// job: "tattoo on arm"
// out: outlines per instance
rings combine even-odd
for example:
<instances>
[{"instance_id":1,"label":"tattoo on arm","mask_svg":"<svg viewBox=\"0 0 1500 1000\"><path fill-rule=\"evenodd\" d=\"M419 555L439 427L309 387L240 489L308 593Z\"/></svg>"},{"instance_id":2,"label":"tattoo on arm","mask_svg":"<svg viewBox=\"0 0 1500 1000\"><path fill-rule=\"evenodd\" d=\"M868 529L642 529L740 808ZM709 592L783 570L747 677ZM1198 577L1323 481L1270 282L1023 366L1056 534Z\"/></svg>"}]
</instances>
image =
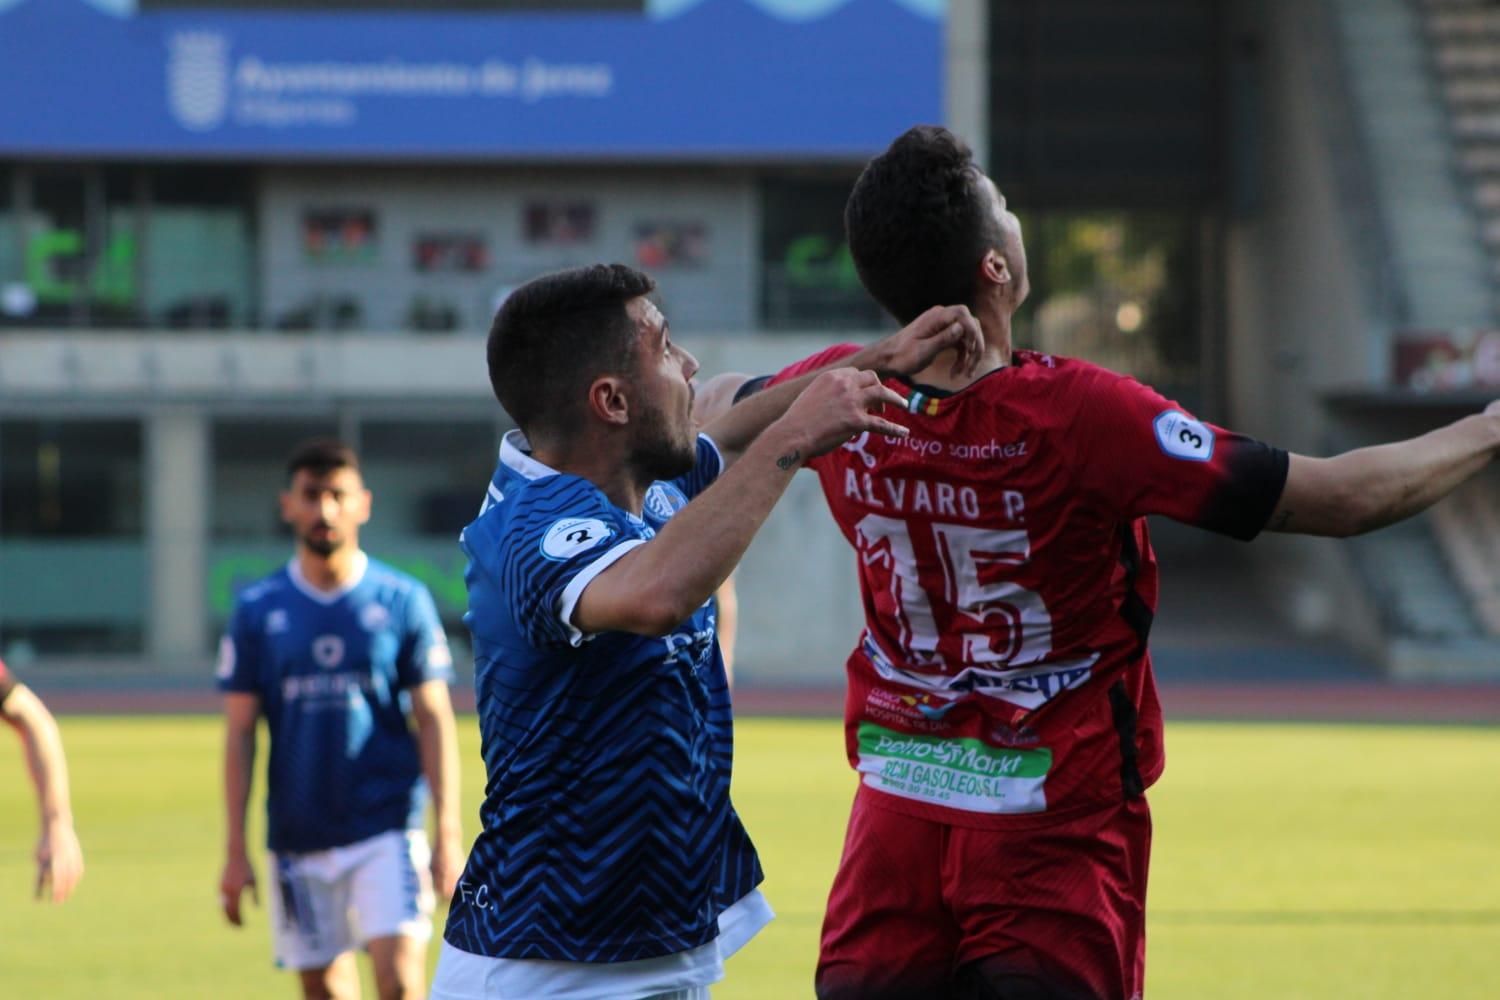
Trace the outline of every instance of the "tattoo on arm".
<instances>
[{"instance_id":1,"label":"tattoo on arm","mask_svg":"<svg viewBox=\"0 0 1500 1000\"><path fill-rule=\"evenodd\" d=\"M1294 516L1294 511L1288 509L1283 511L1273 519L1270 529L1273 531L1285 531Z\"/></svg>"},{"instance_id":2,"label":"tattoo on arm","mask_svg":"<svg viewBox=\"0 0 1500 1000\"><path fill-rule=\"evenodd\" d=\"M801 455L800 450L793 450L793 451L783 455L776 460L777 467L784 471L794 468L801 462Z\"/></svg>"}]
</instances>

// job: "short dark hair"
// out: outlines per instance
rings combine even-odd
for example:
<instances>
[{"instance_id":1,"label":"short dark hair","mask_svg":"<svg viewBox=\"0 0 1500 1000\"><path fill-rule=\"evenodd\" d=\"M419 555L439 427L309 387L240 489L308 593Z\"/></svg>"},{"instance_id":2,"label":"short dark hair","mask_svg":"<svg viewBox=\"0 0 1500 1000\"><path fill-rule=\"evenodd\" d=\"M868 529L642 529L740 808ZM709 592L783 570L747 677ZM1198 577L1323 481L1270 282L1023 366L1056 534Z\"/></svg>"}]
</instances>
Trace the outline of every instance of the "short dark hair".
<instances>
[{"instance_id":1,"label":"short dark hair","mask_svg":"<svg viewBox=\"0 0 1500 1000\"><path fill-rule=\"evenodd\" d=\"M619 263L594 265L556 272L531 280L513 291L497 311L486 345L490 383L499 402L525 433L566 431L577 424L583 390L600 374L633 372L636 361L636 328L625 308L628 301L655 291L656 283L649 275Z\"/></svg>"},{"instance_id":2,"label":"short dark hair","mask_svg":"<svg viewBox=\"0 0 1500 1000\"><path fill-rule=\"evenodd\" d=\"M359 461L354 450L339 440L331 438L316 438L304 441L296 446L288 459L287 468L287 478L290 482L300 470L307 470L315 476L322 476L339 469L347 468L360 472Z\"/></svg>"},{"instance_id":3,"label":"short dark hair","mask_svg":"<svg viewBox=\"0 0 1500 1000\"><path fill-rule=\"evenodd\" d=\"M1000 246L1001 236L990 213L981 173L969 146L941 126L917 125L898 137L886 151L869 162L858 177L845 208L845 226L856 269L868 293L903 324L935 305L973 304L977 266L987 250Z\"/></svg>"}]
</instances>

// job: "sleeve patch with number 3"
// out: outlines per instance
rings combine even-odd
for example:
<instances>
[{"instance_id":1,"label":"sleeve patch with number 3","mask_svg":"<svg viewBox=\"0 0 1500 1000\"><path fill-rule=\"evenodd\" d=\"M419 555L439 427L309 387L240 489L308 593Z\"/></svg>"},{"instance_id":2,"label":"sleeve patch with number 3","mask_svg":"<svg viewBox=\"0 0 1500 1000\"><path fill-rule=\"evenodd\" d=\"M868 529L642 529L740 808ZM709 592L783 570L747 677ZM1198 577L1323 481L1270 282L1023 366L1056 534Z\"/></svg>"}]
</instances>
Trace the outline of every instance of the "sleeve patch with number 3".
<instances>
[{"instance_id":1,"label":"sleeve patch with number 3","mask_svg":"<svg viewBox=\"0 0 1500 1000\"><path fill-rule=\"evenodd\" d=\"M1213 430L1201 422L1175 410L1167 410L1155 417L1153 423L1154 432L1159 445L1166 454L1184 460L1206 462L1211 458L1214 448L1215 437Z\"/></svg>"}]
</instances>

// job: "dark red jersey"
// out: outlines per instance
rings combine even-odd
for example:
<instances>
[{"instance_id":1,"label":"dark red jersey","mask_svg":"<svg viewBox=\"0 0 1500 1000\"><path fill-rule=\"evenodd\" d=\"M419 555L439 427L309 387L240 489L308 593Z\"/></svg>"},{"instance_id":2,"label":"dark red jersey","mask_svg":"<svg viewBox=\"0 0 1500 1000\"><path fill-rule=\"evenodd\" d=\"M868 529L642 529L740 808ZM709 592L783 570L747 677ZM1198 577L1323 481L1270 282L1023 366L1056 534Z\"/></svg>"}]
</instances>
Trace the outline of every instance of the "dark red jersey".
<instances>
[{"instance_id":1,"label":"dark red jersey","mask_svg":"<svg viewBox=\"0 0 1500 1000\"><path fill-rule=\"evenodd\" d=\"M951 394L894 380L888 384L908 398L908 412L886 415L910 428L909 438L864 434L813 462L834 517L855 551L867 626L848 662L846 732L850 761L890 809L982 828L1046 822L1063 813L1138 794L1158 778L1163 766L1161 715L1146 643L1157 600L1157 569L1144 516L1156 513L1246 540L1259 533L1281 495L1287 469L1287 453L1200 420L1135 380L1078 360L1018 351L1010 364ZM845 344L786 369L777 380L816 369L856 349Z\"/></svg>"}]
</instances>

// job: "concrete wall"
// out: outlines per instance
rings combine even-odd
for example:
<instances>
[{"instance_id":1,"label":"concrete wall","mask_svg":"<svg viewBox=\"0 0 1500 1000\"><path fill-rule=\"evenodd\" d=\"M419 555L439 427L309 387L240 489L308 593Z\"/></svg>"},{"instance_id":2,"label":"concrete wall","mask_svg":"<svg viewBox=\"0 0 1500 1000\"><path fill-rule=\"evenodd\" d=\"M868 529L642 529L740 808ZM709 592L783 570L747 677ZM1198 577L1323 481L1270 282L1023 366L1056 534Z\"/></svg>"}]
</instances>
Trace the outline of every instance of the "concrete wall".
<instances>
[{"instance_id":1,"label":"concrete wall","mask_svg":"<svg viewBox=\"0 0 1500 1000\"><path fill-rule=\"evenodd\" d=\"M1239 428L1290 450L1317 455L1327 453L1332 430L1322 396L1333 389L1384 382L1391 334L1376 315L1341 198L1339 157L1358 154L1335 143L1339 130L1332 118L1348 112L1328 90L1330 52L1301 0L1266 0L1244 6L1245 28L1259 32L1263 54L1256 129L1261 141L1251 154L1260 192L1250 213L1229 223L1226 251L1227 332L1226 369L1231 418ZM1268 535L1257 541L1253 550L1269 593L1285 617L1304 631L1337 633L1364 646L1378 633L1342 547L1333 541Z\"/></svg>"}]
</instances>

